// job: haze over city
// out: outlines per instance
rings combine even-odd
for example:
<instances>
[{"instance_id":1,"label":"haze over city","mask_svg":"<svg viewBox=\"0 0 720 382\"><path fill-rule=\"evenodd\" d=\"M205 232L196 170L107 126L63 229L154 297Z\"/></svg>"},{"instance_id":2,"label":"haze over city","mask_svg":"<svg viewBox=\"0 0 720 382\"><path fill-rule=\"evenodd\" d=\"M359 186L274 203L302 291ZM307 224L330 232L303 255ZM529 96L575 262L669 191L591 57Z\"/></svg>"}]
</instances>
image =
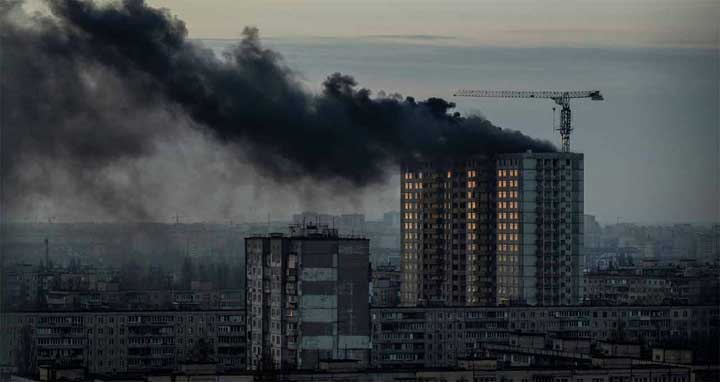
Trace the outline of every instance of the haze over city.
<instances>
[{"instance_id":1,"label":"haze over city","mask_svg":"<svg viewBox=\"0 0 720 382\"><path fill-rule=\"evenodd\" d=\"M308 91L321 92L321 83L335 71L353 76L361 88L423 99L436 96L457 103L457 112L484 115L493 124L558 144L558 135L553 129L552 101L452 98L453 90L465 87L521 89L604 89L604 103L575 102L573 148L587 155L585 208L604 222L624 221L646 223L710 222L718 218L718 91L717 76L717 10L712 1L606 2L581 1L574 7L563 9L555 2L446 2L284 2L221 2L209 8L190 1L150 1L149 5L165 7L185 23L190 38L218 52L237 43L245 26L258 26L261 44L276 51ZM185 127L156 142L140 162L114 163L103 172L110 188L140 191L134 198L146 211L137 217L102 207L103 202L82 197L83 187L57 175L42 192L26 194L13 216L17 220L45 220L51 217L67 221L120 220L130 219L166 221L178 213L191 221L246 221L288 218L287 210L358 212L375 217L398 206L397 177L392 174L369 189L303 179L277 180L259 173L237 157L243 146L218 146L212 138ZM44 4L30 1L24 7L46 13Z\"/></svg>"}]
</instances>

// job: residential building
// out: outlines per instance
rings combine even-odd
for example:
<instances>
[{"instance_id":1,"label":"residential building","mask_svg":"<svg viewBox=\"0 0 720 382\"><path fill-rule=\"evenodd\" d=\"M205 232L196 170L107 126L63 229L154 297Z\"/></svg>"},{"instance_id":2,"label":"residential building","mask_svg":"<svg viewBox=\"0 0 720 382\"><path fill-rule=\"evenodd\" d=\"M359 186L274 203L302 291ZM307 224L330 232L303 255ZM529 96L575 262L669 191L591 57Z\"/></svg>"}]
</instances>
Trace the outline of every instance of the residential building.
<instances>
[{"instance_id":1,"label":"residential building","mask_svg":"<svg viewBox=\"0 0 720 382\"><path fill-rule=\"evenodd\" d=\"M479 156L473 158L433 162L426 162L404 165L401 178L401 265L402 279L401 302L405 306L426 305L484 305L495 304L495 233L496 185L495 162L491 157Z\"/></svg>"},{"instance_id":2,"label":"residential building","mask_svg":"<svg viewBox=\"0 0 720 382\"><path fill-rule=\"evenodd\" d=\"M89 372L101 374L140 373L175 370L180 363L190 360L202 340L206 346L201 348L209 361L217 362L223 370L244 370L246 357L245 350L245 310L153 311L152 310L136 311L108 311L14 312L5 314L3 331L0 335L0 358L13 362L20 371L33 373L38 366L48 364L65 367L84 366Z\"/></svg>"},{"instance_id":3,"label":"residential building","mask_svg":"<svg viewBox=\"0 0 720 382\"><path fill-rule=\"evenodd\" d=\"M389 265L382 265L374 268L371 275L371 306L376 307L398 306L399 302L401 283L401 274L397 266Z\"/></svg>"},{"instance_id":4,"label":"residential building","mask_svg":"<svg viewBox=\"0 0 720 382\"><path fill-rule=\"evenodd\" d=\"M441 162L423 162L404 166L401 181L401 226L402 302L404 306L431 305L461 306L466 305L570 305L582 302L583 194L583 155L571 153L529 153L503 154L492 157L479 157Z\"/></svg>"},{"instance_id":5,"label":"residential building","mask_svg":"<svg viewBox=\"0 0 720 382\"><path fill-rule=\"evenodd\" d=\"M483 356L488 349L486 345L509 346L518 333L542 333L545 342L553 338L564 338L586 339L596 343L603 341L641 342L648 347L681 338L687 339L688 343L700 343L708 339L717 339L720 334L720 309L717 305L697 306L598 306L516 307L403 307L371 309L372 319L372 365L380 368L405 367L423 368L436 367L455 367L463 359Z\"/></svg>"},{"instance_id":6,"label":"residential building","mask_svg":"<svg viewBox=\"0 0 720 382\"><path fill-rule=\"evenodd\" d=\"M290 235L274 234L246 238L246 295L248 342L248 366L252 369L270 369L315 368L322 359L355 358L367 364L369 349L369 287L368 283L369 263L369 243L367 239L339 237L336 230L326 226L306 225L291 226Z\"/></svg>"},{"instance_id":7,"label":"residential building","mask_svg":"<svg viewBox=\"0 0 720 382\"><path fill-rule=\"evenodd\" d=\"M651 305L671 304L675 305L720 304L720 270L719 266L707 265L699 266L692 261L680 265L664 266L652 261L647 261L638 267L632 267L620 268L610 271L586 273L584 286L586 299L589 304L606 305L634 305L638 304Z\"/></svg>"}]
</instances>

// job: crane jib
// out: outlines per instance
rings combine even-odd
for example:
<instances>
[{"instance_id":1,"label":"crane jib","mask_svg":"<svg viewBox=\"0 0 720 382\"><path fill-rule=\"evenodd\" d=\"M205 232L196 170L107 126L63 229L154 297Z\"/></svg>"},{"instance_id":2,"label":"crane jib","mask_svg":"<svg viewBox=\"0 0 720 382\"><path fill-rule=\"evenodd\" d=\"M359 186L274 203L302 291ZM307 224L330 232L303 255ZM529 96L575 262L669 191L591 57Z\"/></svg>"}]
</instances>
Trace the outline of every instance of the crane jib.
<instances>
[{"instance_id":1,"label":"crane jib","mask_svg":"<svg viewBox=\"0 0 720 382\"><path fill-rule=\"evenodd\" d=\"M572 130L571 121L571 112L569 104L569 100L575 98L589 98L594 101L605 100L599 90L579 91L531 91L495 90L459 90L452 95L462 97L482 97L505 98L543 98L550 99L562 107L561 112L560 125L558 130L561 136L562 152L570 152L569 144L570 134Z\"/></svg>"}]
</instances>

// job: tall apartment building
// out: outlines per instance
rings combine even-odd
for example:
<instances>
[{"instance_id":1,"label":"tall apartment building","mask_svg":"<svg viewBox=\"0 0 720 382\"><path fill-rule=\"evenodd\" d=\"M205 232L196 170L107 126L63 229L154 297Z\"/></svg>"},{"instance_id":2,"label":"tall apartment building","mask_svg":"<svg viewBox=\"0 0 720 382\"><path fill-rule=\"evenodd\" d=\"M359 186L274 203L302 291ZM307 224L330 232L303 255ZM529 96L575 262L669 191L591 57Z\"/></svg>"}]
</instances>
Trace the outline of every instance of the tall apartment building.
<instances>
[{"instance_id":1,"label":"tall apartment building","mask_svg":"<svg viewBox=\"0 0 720 382\"><path fill-rule=\"evenodd\" d=\"M401 187L401 269L403 275L401 291L401 301L403 305L442 305L495 304L495 280L494 276L495 260L494 219L496 196L494 161L488 157L475 157L464 160L450 160L446 162L425 162L403 168Z\"/></svg>"},{"instance_id":2,"label":"tall apartment building","mask_svg":"<svg viewBox=\"0 0 720 382\"><path fill-rule=\"evenodd\" d=\"M503 154L492 157L477 157L440 163L421 163L404 167L401 182L402 252L401 260L403 276L401 297L403 305L487 305L504 304L565 305L578 303L582 298L583 155L571 153L529 153Z\"/></svg>"},{"instance_id":3,"label":"tall apartment building","mask_svg":"<svg viewBox=\"0 0 720 382\"><path fill-rule=\"evenodd\" d=\"M367 239L339 237L336 230L312 225L291 227L290 236L279 234L246 238L246 293L248 356L248 367L255 370L265 368L284 369L317 367L321 359L356 359L365 365L369 359L369 302L368 298L369 243Z\"/></svg>"}]
</instances>

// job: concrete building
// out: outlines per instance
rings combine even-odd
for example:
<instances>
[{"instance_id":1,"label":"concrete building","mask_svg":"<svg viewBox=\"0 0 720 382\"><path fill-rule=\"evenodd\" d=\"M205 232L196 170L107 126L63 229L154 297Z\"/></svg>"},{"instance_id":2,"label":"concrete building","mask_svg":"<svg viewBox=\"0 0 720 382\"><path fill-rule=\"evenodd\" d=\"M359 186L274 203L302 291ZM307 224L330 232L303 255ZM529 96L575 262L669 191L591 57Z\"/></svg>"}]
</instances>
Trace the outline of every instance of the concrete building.
<instances>
[{"instance_id":1,"label":"concrete building","mask_svg":"<svg viewBox=\"0 0 720 382\"><path fill-rule=\"evenodd\" d=\"M604 305L634 305L638 304L651 305L671 304L676 305L720 304L720 268L712 265L704 265L700 266L693 261L688 261L671 266L664 266L654 261L647 261L638 267L619 268L612 271L586 273L584 286L586 301L591 304Z\"/></svg>"},{"instance_id":2,"label":"concrete building","mask_svg":"<svg viewBox=\"0 0 720 382\"><path fill-rule=\"evenodd\" d=\"M720 264L720 225L714 225L711 230L695 233L696 239L696 250L695 259L701 263Z\"/></svg>"},{"instance_id":3,"label":"concrete building","mask_svg":"<svg viewBox=\"0 0 720 382\"><path fill-rule=\"evenodd\" d=\"M584 238L584 244L583 242L585 248L594 249L602 247L602 228L594 215L585 214L583 218Z\"/></svg>"},{"instance_id":4,"label":"concrete building","mask_svg":"<svg viewBox=\"0 0 720 382\"><path fill-rule=\"evenodd\" d=\"M305 370L255 373L251 372L239 373L222 373L204 365L187 365L182 371L171 373L154 373L141 376L137 375L112 376L98 375L85 376L82 369L48 370L47 377L36 380L13 377L14 382L38 382L81 381L86 380L98 382L253 382L269 381L302 382L489 382L508 382L512 381L525 382L651 382L716 382L718 377L718 367L703 367L658 363L647 364L639 362L622 366L614 366L606 368L576 366L572 367L501 367L492 362L481 360L467 360L458 368L440 368L419 370L409 369L353 369L341 362L323 362L320 369L311 371Z\"/></svg>"},{"instance_id":5,"label":"concrete building","mask_svg":"<svg viewBox=\"0 0 720 382\"><path fill-rule=\"evenodd\" d=\"M85 367L89 372L98 374L139 373L175 370L179 364L191 359L201 340L206 342L201 351L224 370L245 370L245 310L153 311L145 310L140 311L111 311L17 312L5 314L3 331L0 335L0 358L15 364L21 373L34 372L40 365L53 365L63 367Z\"/></svg>"},{"instance_id":6,"label":"concrete building","mask_svg":"<svg viewBox=\"0 0 720 382\"><path fill-rule=\"evenodd\" d=\"M252 369L272 369L315 368L321 360L329 359L350 358L367 363L369 348L369 297L368 292L369 244L367 239L339 237L336 230L312 225L292 226L290 236L279 234L246 238L246 297L248 341L248 366Z\"/></svg>"},{"instance_id":7,"label":"concrete building","mask_svg":"<svg viewBox=\"0 0 720 382\"><path fill-rule=\"evenodd\" d=\"M549 350L558 351L551 347L553 339L586 339L599 346L602 341L617 344L618 340L652 346L679 338L684 338L693 341L716 338L720 335L720 308L715 306L592 306L518 307L402 307L372 309L372 365L381 368L406 367L424 368L439 367L456 367L462 359L482 357L488 349L488 345L507 346L538 347L537 333L543 333L539 344L546 343Z\"/></svg>"},{"instance_id":8,"label":"concrete building","mask_svg":"<svg viewBox=\"0 0 720 382\"><path fill-rule=\"evenodd\" d=\"M371 281L371 305L375 307L388 306L397 306L399 302L402 275L397 267L390 265L382 265L376 267L372 270Z\"/></svg>"},{"instance_id":9,"label":"concrete building","mask_svg":"<svg viewBox=\"0 0 720 382\"><path fill-rule=\"evenodd\" d=\"M582 271L584 262L582 258L583 236L583 155L571 153L524 153L501 155L498 160L498 191L497 294L499 303L521 303L547 306L576 304L582 302Z\"/></svg>"},{"instance_id":10,"label":"concrete building","mask_svg":"<svg viewBox=\"0 0 720 382\"><path fill-rule=\"evenodd\" d=\"M366 222L365 215L361 214L344 214L336 215L306 211L292 216L293 225L301 226L309 224L317 226L326 226L332 229L337 229L338 233L343 236L364 237L366 230Z\"/></svg>"},{"instance_id":11,"label":"concrete building","mask_svg":"<svg viewBox=\"0 0 720 382\"><path fill-rule=\"evenodd\" d=\"M567 305L579 303L582 299L583 197L583 155L570 153L521 153L443 162L421 163L404 166L401 181L402 254L401 259L403 278L401 297L403 305L491 305L500 304Z\"/></svg>"},{"instance_id":12,"label":"concrete building","mask_svg":"<svg viewBox=\"0 0 720 382\"><path fill-rule=\"evenodd\" d=\"M400 212L396 211L388 211L390 212L385 212L383 215L383 221L387 226L395 228L399 228L400 226L401 220L401 216Z\"/></svg>"}]
</instances>

